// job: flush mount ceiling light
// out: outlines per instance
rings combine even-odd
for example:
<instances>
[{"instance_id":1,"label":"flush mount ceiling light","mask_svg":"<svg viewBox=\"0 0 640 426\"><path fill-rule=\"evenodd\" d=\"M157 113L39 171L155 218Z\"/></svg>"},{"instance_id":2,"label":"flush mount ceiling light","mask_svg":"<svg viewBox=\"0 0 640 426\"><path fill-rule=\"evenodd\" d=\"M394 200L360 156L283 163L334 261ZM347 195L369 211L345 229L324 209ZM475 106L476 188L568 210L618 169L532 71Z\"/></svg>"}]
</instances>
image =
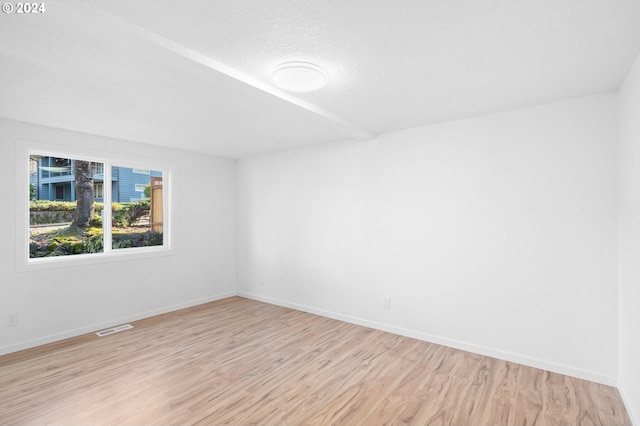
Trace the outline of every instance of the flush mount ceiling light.
<instances>
[{"instance_id":1,"label":"flush mount ceiling light","mask_svg":"<svg viewBox=\"0 0 640 426\"><path fill-rule=\"evenodd\" d=\"M323 87L327 82L327 74L322 68L312 63L300 61L292 61L280 64L272 71L271 78L272 82L278 87L286 91L299 92L307 92L317 90Z\"/></svg>"}]
</instances>

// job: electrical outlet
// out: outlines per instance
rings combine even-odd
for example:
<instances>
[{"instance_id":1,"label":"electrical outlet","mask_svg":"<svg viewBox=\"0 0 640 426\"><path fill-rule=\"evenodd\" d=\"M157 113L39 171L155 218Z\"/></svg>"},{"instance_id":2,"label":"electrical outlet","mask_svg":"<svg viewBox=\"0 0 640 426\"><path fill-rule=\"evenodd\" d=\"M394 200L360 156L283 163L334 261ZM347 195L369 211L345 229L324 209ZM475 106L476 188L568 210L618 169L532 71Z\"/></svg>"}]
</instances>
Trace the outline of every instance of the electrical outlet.
<instances>
[{"instance_id":1,"label":"electrical outlet","mask_svg":"<svg viewBox=\"0 0 640 426\"><path fill-rule=\"evenodd\" d=\"M391 308L391 299L389 298L385 298L384 301L384 309L386 310L390 310Z\"/></svg>"},{"instance_id":2,"label":"electrical outlet","mask_svg":"<svg viewBox=\"0 0 640 426\"><path fill-rule=\"evenodd\" d=\"M18 326L18 314L16 313L10 313L6 315L6 327Z\"/></svg>"}]
</instances>

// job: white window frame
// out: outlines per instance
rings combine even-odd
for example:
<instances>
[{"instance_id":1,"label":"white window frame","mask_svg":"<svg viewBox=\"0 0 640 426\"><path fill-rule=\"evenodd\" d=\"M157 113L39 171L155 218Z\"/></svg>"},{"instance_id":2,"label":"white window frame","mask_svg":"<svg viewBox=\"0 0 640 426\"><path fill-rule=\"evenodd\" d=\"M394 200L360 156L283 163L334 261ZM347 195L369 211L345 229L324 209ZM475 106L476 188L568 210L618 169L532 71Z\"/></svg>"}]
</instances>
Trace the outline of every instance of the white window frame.
<instances>
[{"instance_id":1,"label":"white window frame","mask_svg":"<svg viewBox=\"0 0 640 426\"><path fill-rule=\"evenodd\" d=\"M134 184L134 188L135 192L144 192L145 188L148 185L142 184Z\"/></svg>"},{"instance_id":2,"label":"white window frame","mask_svg":"<svg viewBox=\"0 0 640 426\"><path fill-rule=\"evenodd\" d=\"M33 141L20 140L16 141L16 216L15 220L16 238L16 256L15 263L17 272L69 267L88 264L105 263L130 259L175 255L175 241L172 230L172 187L173 163L167 161L144 158L138 158L110 152L67 147ZM29 247L29 167L29 155L41 155L104 163L103 200L105 207L102 217L103 229L103 253L97 253L37 258L30 258ZM111 209L107 207L112 204L111 189L111 166L126 167L161 171L163 175L163 245L157 246L112 249L112 230Z\"/></svg>"},{"instance_id":3,"label":"white window frame","mask_svg":"<svg viewBox=\"0 0 640 426\"><path fill-rule=\"evenodd\" d=\"M148 175L150 175L151 169L132 168L130 169L132 169L132 173Z\"/></svg>"}]
</instances>

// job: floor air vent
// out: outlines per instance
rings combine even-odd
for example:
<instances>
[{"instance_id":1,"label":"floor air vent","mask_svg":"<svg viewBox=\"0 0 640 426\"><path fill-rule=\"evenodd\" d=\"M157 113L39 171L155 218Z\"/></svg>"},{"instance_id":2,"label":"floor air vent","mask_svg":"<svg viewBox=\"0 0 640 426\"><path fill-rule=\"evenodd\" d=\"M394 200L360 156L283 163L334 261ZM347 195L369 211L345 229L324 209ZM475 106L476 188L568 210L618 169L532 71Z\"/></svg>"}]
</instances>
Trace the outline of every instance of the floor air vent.
<instances>
[{"instance_id":1,"label":"floor air vent","mask_svg":"<svg viewBox=\"0 0 640 426\"><path fill-rule=\"evenodd\" d=\"M112 334L129 329L133 328L133 326L129 324L124 324L126 325L121 325L116 327L100 331L95 334L100 337L101 337Z\"/></svg>"}]
</instances>

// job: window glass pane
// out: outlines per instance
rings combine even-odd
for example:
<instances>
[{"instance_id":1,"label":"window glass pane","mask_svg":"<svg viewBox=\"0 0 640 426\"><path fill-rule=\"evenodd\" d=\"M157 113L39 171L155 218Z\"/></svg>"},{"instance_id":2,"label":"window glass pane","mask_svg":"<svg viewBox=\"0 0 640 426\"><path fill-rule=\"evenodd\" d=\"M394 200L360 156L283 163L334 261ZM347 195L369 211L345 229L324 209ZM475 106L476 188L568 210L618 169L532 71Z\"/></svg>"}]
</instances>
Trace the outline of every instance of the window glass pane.
<instances>
[{"instance_id":1,"label":"window glass pane","mask_svg":"<svg viewBox=\"0 0 640 426\"><path fill-rule=\"evenodd\" d=\"M102 205L95 202L95 187L102 184L94 171L101 169L104 164L69 158L63 158L32 153L29 158L29 258L62 256L103 252L103 233L101 215Z\"/></svg>"},{"instance_id":2,"label":"window glass pane","mask_svg":"<svg viewBox=\"0 0 640 426\"><path fill-rule=\"evenodd\" d=\"M112 249L121 249L135 247L160 246L164 244L163 231L163 175L162 171L112 166ZM141 174L141 170L148 172Z\"/></svg>"}]
</instances>

